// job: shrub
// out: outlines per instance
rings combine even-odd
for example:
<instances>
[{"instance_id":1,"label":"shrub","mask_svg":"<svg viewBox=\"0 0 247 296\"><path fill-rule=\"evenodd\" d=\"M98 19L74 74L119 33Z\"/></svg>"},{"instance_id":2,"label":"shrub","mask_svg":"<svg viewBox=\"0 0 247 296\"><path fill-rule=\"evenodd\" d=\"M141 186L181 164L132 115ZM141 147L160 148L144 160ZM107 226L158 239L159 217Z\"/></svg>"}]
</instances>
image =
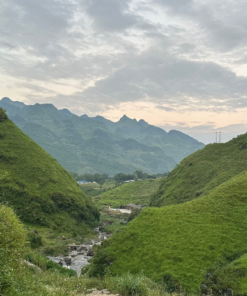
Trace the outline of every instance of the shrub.
<instances>
[{"instance_id":1,"label":"shrub","mask_svg":"<svg viewBox=\"0 0 247 296\"><path fill-rule=\"evenodd\" d=\"M25 259L29 262L37 266L44 271L46 270L50 270L57 271L61 274L71 277L71 276L75 276L78 274L73 270L69 270L71 269L64 268L60 265L44 257L38 253L34 252L30 252L25 255Z\"/></svg>"},{"instance_id":2,"label":"shrub","mask_svg":"<svg viewBox=\"0 0 247 296\"><path fill-rule=\"evenodd\" d=\"M33 249L38 248L38 247L43 245L42 238L38 233L33 232L29 232L28 235L28 240L30 243L31 248Z\"/></svg>"},{"instance_id":3,"label":"shrub","mask_svg":"<svg viewBox=\"0 0 247 296\"><path fill-rule=\"evenodd\" d=\"M23 227L19 220L14 213L13 210L4 205L0 205L0 267L5 267L0 269L0 295L3 294L6 290L11 289L14 285L13 283L14 273L17 273L21 266L19 259L22 257L23 253L27 250L26 237L26 232Z\"/></svg>"},{"instance_id":4,"label":"shrub","mask_svg":"<svg viewBox=\"0 0 247 296\"><path fill-rule=\"evenodd\" d=\"M3 120L8 119L7 114L4 112L6 111L1 108L0 109L0 122L5 121Z\"/></svg>"},{"instance_id":5,"label":"shrub","mask_svg":"<svg viewBox=\"0 0 247 296\"><path fill-rule=\"evenodd\" d=\"M119 293L123 296L142 295L147 295L148 293L148 288L147 281L151 281L145 277L143 273L137 274L134 275L130 273L127 273L121 276L112 277L107 275L105 279L106 283L108 289L112 291L112 292Z\"/></svg>"},{"instance_id":6,"label":"shrub","mask_svg":"<svg viewBox=\"0 0 247 296\"><path fill-rule=\"evenodd\" d=\"M132 221L132 220L138 216L140 214L141 210L137 208L136 208L132 210L128 218L128 222Z\"/></svg>"}]
</instances>

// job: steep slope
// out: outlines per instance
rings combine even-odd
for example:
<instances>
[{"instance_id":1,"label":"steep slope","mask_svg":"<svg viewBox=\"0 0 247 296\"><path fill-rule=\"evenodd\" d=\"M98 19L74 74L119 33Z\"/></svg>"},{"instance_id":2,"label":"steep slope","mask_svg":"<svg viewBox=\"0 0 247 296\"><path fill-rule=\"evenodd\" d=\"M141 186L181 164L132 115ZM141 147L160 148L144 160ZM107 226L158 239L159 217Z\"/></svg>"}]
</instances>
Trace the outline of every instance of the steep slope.
<instances>
[{"instance_id":1,"label":"steep slope","mask_svg":"<svg viewBox=\"0 0 247 296\"><path fill-rule=\"evenodd\" d=\"M7 110L7 113L10 119L29 136L50 154L58 160L66 169L80 174L87 173L107 173L111 176L119 172L130 173L139 169L144 171L150 174L171 171L180 160L189 154L204 146L203 144L195 140L193 141L181 133L184 137L165 132L163 129L150 125L143 120L137 121L124 116L116 123L99 116L91 118L85 115L79 116L72 114L68 109L58 110L51 104L44 104L26 105L22 103L12 101L8 98L3 98L0 102L0 106Z\"/></svg>"},{"instance_id":2,"label":"steep slope","mask_svg":"<svg viewBox=\"0 0 247 296\"><path fill-rule=\"evenodd\" d=\"M147 208L135 219L121 232L114 234L111 239L105 242L94 258L90 273L91 275L102 274L107 270L113 274L122 274L128 272L137 273L142 271L148 276L156 280L163 280L171 290L180 285L189 293L198 293L201 285L206 279L206 274L217 266L223 265L239 257L247 252L247 171L218 186L208 195L182 204L156 208Z\"/></svg>"},{"instance_id":3,"label":"steep slope","mask_svg":"<svg viewBox=\"0 0 247 296\"><path fill-rule=\"evenodd\" d=\"M161 206L180 203L196 198L201 195L206 194L211 190L236 175L247 169L247 134L239 136L228 142L223 144L211 144L187 157L175 168L163 182L158 192L153 197L151 203L152 206Z\"/></svg>"},{"instance_id":4,"label":"steep slope","mask_svg":"<svg viewBox=\"0 0 247 296\"><path fill-rule=\"evenodd\" d=\"M143 120L138 121L135 119L131 119L124 115L118 122L114 123L102 117L98 116L94 118L94 119L103 123L108 127L108 129L126 138L136 139L139 142L151 147L155 146L161 148L166 155L170 157L177 163L178 163L185 157L199 149L203 148L205 145L201 143L187 135L181 132L173 130L168 133L164 130L158 127L149 124Z\"/></svg>"},{"instance_id":5,"label":"steep slope","mask_svg":"<svg viewBox=\"0 0 247 296\"><path fill-rule=\"evenodd\" d=\"M155 179L141 180L131 183L124 184L120 186L105 192L101 195L97 196L95 199L99 205L108 205L112 207L118 207L122 205L125 206L129 203L140 204L144 206L148 206L152 195L157 191L162 180L161 178L159 179ZM83 186L82 189L83 191Z\"/></svg>"},{"instance_id":6,"label":"steep slope","mask_svg":"<svg viewBox=\"0 0 247 296\"><path fill-rule=\"evenodd\" d=\"M88 226L94 226L99 218L99 214L92 201L83 194L74 179L62 168L60 164L27 136L11 121L4 117L4 112L0 107L0 193L1 201L8 202L16 211L21 220L27 223L43 225L57 229L74 231L73 233L86 231Z\"/></svg>"}]
</instances>

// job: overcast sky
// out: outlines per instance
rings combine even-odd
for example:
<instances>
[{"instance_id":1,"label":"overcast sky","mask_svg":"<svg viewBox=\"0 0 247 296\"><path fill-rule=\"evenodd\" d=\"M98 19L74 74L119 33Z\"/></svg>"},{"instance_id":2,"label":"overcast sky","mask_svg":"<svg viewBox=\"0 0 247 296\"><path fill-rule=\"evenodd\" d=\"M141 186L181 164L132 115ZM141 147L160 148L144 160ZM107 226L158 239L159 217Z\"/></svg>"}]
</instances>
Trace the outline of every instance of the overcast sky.
<instances>
[{"instance_id":1,"label":"overcast sky","mask_svg":"<svg viewBox=\"0 0 247 296\"><path fill-rule=\"evenodd\" d=\"M124 113L131 118L144 119L148 122L168 130L174 128L185 132L206 143L214 141L216 131L222 131L222 139L225 140L247 131L247 0L91 0L0 0L0 96L22 101L28 104L41 103L52 103L60 109L67 108L78 115L85 114L92 116L99 114L116 122Z\"/></svg>"}]
</instances>

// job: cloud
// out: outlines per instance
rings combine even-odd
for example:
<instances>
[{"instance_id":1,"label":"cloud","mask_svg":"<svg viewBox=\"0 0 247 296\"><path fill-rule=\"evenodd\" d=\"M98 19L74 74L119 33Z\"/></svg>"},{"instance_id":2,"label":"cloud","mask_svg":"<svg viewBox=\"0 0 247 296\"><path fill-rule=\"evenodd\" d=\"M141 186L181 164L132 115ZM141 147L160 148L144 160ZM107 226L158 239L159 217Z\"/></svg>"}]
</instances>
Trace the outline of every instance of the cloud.
<instances>
[{"instance_id":1,"label":"cloud","mask_svg":"<svg viewBox=\"0 0 247 296\"><path fill-rule=\"evenodd\" d=\"M95 99L99 96L95 94L98 88L107 95L100 96L100 100L104 100L109 103L114 103L133 101L151 101L164 104L169 105L169 108L190 109L194 108L200 110L205 108L212 109L216 107L227 109L243 108L247 106L246 94L247 90L247 79L242 77L238 77L230 70L215 63L209 62L199 62L176 58L165 52L161 52L153 49L140 55L133 57L132 61L126 66L116 71L111 75L97 82L95 89L92 87L81 93L82 97Z\"/></svg>"},{"instance_id":2,"label":"cloud","mask_svg":"<svg viewBox=\"0 0 247 296\"><path fill-rule=\"evenodd\" d=\"M103 32L106 31L117 31L126 29L132 27L138 20L137 16L130 13L128 5L130 1L114 0L101 0L99 5L98 0L89 0L87 7L87 13L93 18L95 26L97 27L97 29Z\"/></svg>"},{"instance_id":3,"label":"cloud","mask_svg":"<svg viewBox=\"0 0 247 296\"><path fill-rule=\"evenodd\" d=\"M18 80L15 87L28 89L28 99L43 102L62 102L64 106L70 109L101 113L110 108L116 108L123 103L139 102L152 103L157 109L172 112L183 112L199 110L216 112L235 111L246 107L247 79L236 75L233 68L246 62L246 51L247 5L246 1L180 0L103 0L99 1L93 0L47 0L30 2L29 0L0 0L0 33L2 37L0 44L0 64L1 72ZM64 93L63 88L67 86L71 91Z\"/></svg>"},{"instance_id":4,"label":"cloud","mask_svg":"<svg viewBox=\"0 0 247 296\"><path fill-rule=\"evenodd\" d=\"M156 3L169 9L174 13L183 13L186 11L191 10L191 6L192 6L194 1L192 0L154 0L154 3Z\"/></svg>"}]
</instances>

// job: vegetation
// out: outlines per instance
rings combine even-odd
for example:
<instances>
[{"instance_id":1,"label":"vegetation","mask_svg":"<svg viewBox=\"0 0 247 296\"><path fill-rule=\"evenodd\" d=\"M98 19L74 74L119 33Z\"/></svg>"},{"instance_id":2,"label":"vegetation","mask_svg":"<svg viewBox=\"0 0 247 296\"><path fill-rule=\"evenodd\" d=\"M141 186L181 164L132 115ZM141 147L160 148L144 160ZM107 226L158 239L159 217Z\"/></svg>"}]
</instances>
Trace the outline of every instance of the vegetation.
<instances>
[{"instance_id":1,"label":"vegetation","mask_svg":"<svg viewBox=\"0 0 247 296\"><path fill-rule=\"evenodd\" d=\"M129 216L129 214L125 213L121 213L121 212L110 209L104 208L101 210L100 223L100 231L105 232L108 234L111 234L120 231L127 225L127 221Z\"/></svg>"},{"instance_id":2,"label":"vegetation","mask_svg":"<svg viewBox=\"0 0 247 296\"><path fill-rule=\"evenodd\" d=\"M128 222L129 222L136 218L141 212L141 210L137 208L134 208L131 212L129 216L128 217Z\"/></svg>"},{"instance_id":3,"label":"vegetation","mask_svg":"<svg viewBox=\"0 0 247 296\"><path fill-rule=\"evenodd\" d=\"M0 295L4 292L12 288L12 284L15 273L19 271L20 265L18 259L24 254L27 249L26 237L26 233L22 226L20 222L17 218L12 210L6 206L0 205L0 268Z\"/></svg>"},{"instance_id":4,"label":"vegetation","mask_svg":"<svg viewBox=\"0 0 247 296\"><path fill-rule=\"evenodd\" d=\"M219 265L225 266L247 252L247 193L247 173L242 173L219 186L208 195L182 204L156 208L148 208L142 211L140 215L132 221L120 232L114 234L110 240L104 242L102 246L94 257L90 272L91 275L103 275L110 271L113 276L120 276L127 272L135 274L139 273L143 270L146 276L154 280L164 282L171 292L181 286L189 293L199 293L201 284L206 280L207 273Z\"/></svg>"},{"instance_id":5,"label":"vegetation","mask_svg":"<svg viewBox=\"0 0 247 296\"><path fill-rule=\"evenodd\" d=\"M125 116L115 123L108 120L102 117L90 118L86 116L78 116L66 110L58 110L51 104L37 104L28 106L22 103L12 101L7 98L5 98L0 101L0 106L7 110L9 118L20 128L59 162L66 170L83 174L87 173L94 174L95 172L103 174L106 173L112 176L120 172L127 174L131 173L136 170L142 170L150 174L159 172L161 173L171 171L180 160L205 145L184 134L174 131L168 133L158 127L152 126L142 120L138 122Z\"/></svg>"},{"instance_id":6,"label":"vegetation","mask_svg":"<svg viewBox=\"0 0 247 296\"><path fill-rule=\"evenodd\" d=\"M161 206L181 203L198 197L199 196L208 194L213 188L215 188L232 177L246 170L247 170L247 134L244 134L237 137L227 143L221 144L211 144L187 157L169 174L168 178L164 179L157 193L153 197L151 201L151 206Z\"/></svg>"},{"instance_id":7,"label":"vegetation","mask_svg":"<svg viewBox=\"0 0 247 296\"><path fill-rule=\"evenodd\" d=\"M91 231L90 228L97 224L99 217L99 213L91 200L83 194L73 178L49 155L13 124L9 119L6 118L0 122L0 198L2 202L7 202L10 206L14 208L20 219L26 223L40 225L62 231L66 231L83 235ZM4 111L0 108L0 115Z\"/></svg>"},{"instance_id":8,"label":"vegetation","mask_svg":"<svg viewBox=\"0 0 247 296\"><path fill-rule=\"evenodd\" d=\"M26 231L14 213L12 209L0 204L0 267L0 295L5 296L56 296L79 295L89 294L93 288L100 290L107 288L112 292L119 293L124 296L136 295L151 296L164 296L163 287L154 283L142 274L136 275L126 274L121 277L111 277L109 274L105 279L93 278L89 278L85 276L78 278L73 270L66 269L42 256L35 252L29 252L24 254L28 249L26 238ZM29 261L32 265L30 267Z\"/></svg>"},{"instance_id":9,"label":"vegetation","mask_svg":"<svg viewBox=\"0 0 247 296\"><path fill-rule=\"evenodd\" d=\"M26 260L42 270L42 271L49 270L53 271L57 271L62 274L66 275L70 277L72 276L76 276L78 274L73 270L65 268L58 264L50 260L36 252L30 252L26 254L25 255L25 260Z\"/></svg>"},{"instance_id":10,"label":"vegetation","mask_svg":"<svg viewBox=\"0 0 247 296\"><path fill-rule=\"evenodd\" d=\"M125 181L132 180L139 180L154 179L158 178L165 177L169 174L168 173L158 174L154 174L150 175L140 170L136 170L133 174L118 173L113 176L115 177L110 177L109 175L105 174L97 174L99 173L91 174L87 174L79 175L76 173L70 172L71 176L77 181L82 180L89 182L95 182L101 185L102 185L107 182L107 183L114 182L114 180L116 184L121 183Z\"/></svg>"},{"instance_id":11,"label":"vegetation","mask_svg":"<svg viewBox=\"0 0 247 296\"><path fill-rule=\"evenodd\" d=\"M121 206L125 206L129 203L141 204L147 206L150 202L151 197L158 189L162 180L163 179L149 179L145 180L136 181L131 183L124 184L118 187L112 189L105 192L101 195L96 196L94 199L100 206L106 205L117 208Z\"/></svg>"}]
</instances>

